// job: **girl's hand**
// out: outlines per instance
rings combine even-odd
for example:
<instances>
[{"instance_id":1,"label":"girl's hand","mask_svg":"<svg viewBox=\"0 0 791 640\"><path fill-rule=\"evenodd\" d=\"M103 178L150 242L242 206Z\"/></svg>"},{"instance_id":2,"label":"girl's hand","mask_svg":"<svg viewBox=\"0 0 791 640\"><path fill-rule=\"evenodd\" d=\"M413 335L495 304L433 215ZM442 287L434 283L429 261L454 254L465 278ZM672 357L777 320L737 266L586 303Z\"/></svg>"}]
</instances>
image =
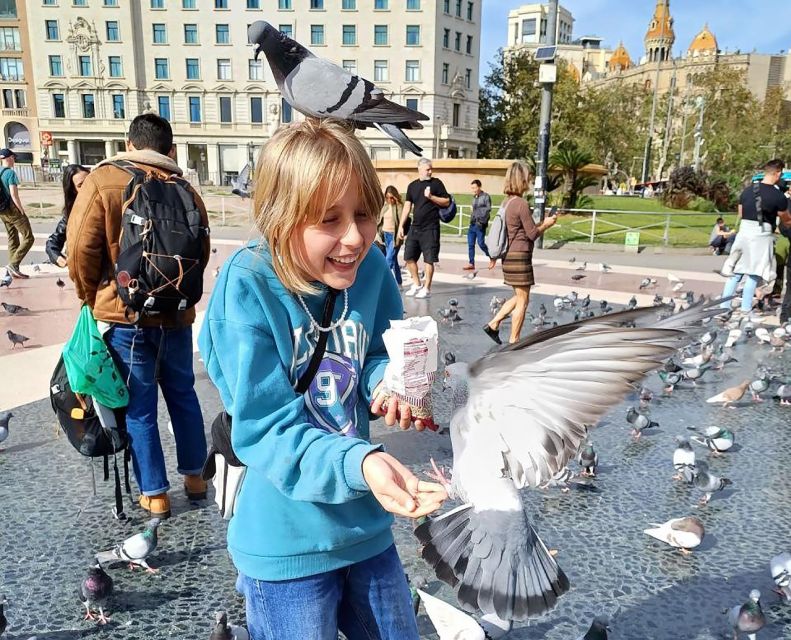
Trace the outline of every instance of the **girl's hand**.
<instances>
[{"instance_id":1,"label":"girl's hand","mask_svg":"<svg viewBox=\"0 0 791 640\"><path fill-rule=\"evenodd\" d=\"M62 256L58 256L57 260L56 258L56 263L58 267L64 268L67 266L67 262L65 258Z\"/></svg>"},{"instance_id":2,"label":"girl's hand","mask_svg":"<svg viewBox=\"0 0 791 640\"><path fill-rule=\"evenodd\" d=\"M408 430L412 424L411 408L409 404L404 402L400 402L397 398L386 393L383 389L381 383L374 392L374 398L370 410L374 415L384 416L386 426L394 426L397 422L402 430ZM428 426L433 425L433 421L429 420L417 419L414 423L416 431L422 431Z\"/></svg>"},{"instance_id":3,"label":"girl's hand","mask_svg":"<svg viewBox=\"0 0 791 640\"><path fill-rule=\"evenodd\" d=\"M435 512L448 497L445 488L440 484L420 480L395 458L387 453L377 451L369 454L363 459L362 470L365 479L374 495L384 509L393 514L413 518L419 518Z\"/></svg>"}]
</instances>

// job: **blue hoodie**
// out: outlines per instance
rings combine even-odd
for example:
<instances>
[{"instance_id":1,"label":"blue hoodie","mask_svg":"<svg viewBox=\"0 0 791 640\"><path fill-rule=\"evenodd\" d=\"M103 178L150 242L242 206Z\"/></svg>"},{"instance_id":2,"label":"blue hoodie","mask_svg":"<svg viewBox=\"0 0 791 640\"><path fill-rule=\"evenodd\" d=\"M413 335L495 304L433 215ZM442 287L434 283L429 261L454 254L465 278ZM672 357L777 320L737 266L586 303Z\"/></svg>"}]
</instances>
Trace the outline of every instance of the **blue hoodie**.
<instances>
[{"instance_id":1,"label":"blue hoodie","mask_svg":"<svg viewBox=\"0 0 791 640\"><path fill-rule=\"evenodd\" d=\"M321 365L304 397L293 390L314 351L318 336L295 295L285 288L272 268L271 253L252 244L236 252L225 265L215 284L198 342L209 375L216 386L226 409L233 418L232 443L237 456L248 468L228 531L228 547L237 569L251 578L272 581L294 579L332 570L371 558L394 543L391 532L392 516L382 508L368 488L361 467L364 456L382 447L369 444L369 408L373 391L382 378L388 359L382 336L392 320L404 317L401 299L381 252L370 249L359 269L354 285L348 290L349 309L346 321L329 335ZM303 296L315 320L320 323L326 287L316 296ZM333 321L343 312L343 293L336 300Z\"/></svg>"}]
</instances>

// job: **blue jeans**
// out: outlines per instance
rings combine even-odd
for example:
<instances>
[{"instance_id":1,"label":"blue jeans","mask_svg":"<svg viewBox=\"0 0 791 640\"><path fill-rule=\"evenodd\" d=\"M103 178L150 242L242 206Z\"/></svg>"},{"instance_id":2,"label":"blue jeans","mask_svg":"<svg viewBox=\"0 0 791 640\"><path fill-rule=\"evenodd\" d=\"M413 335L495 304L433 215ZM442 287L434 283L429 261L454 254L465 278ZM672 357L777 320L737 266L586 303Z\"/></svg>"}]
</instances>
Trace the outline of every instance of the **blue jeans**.
<instances>
[{"instance_id":1,"label":"blue jeans","mask_svg":"<svg viewBox=\"0 0 791 640\"><path fill-rule=\"evenodd\" d=\"M237 583L237 590L245 596L247 624L252 640L337 640L339 629L350 640L420 640L405 574L395 547L391 547L384 552L370 559L340 569L302 578L275 582L258 580L240 574Z\"/></svg>"},{"instance_id":2,"label":"blue jeans","mask_svg":"<svg viewBox=\"0 0 791 640\"><path fill-rule=\"evenodd\" d=\"M751 311L755 292L761 280L760 276L751 275L747 275L747 281L744 286L742 294L741 310L745 312ZM722 296L727 297L734 295L741 280L745 276L741 274L735 274L726 282ZM731 301L721 303L721 308L731 309Z\"/></svg>"},{"instance_id":3,"label":"blue jeans","mask_svg":"<svg viewBox=\"0 0 791 640\"><path fill-rule=\"evenodd\" d=\"M398 254L400 250L400 246L395 246L395 233L383 232L383 236L385 241L386 251L385 255L387 264L391 270L398 285L402 285L402 279L401 270L398 261Z\"/></svg>"},{"instance_id":4,"label":"blue jeans","mask_svg":"<svg viewBox=\"0 0 791 640\"><path fill-rule=\"evenodd\" d=\"M470 224L468 231L467 238L468 244L469 264L474 265L475 263L475 246L476 242L485 255L489 258L489 253L485 241L485 229L476 224Z\"/></svg>"},{"instance_id":5,"label":"blue jeans","mask_svg":"<svg viewBox=\"0 0 791 640\"><path fill-rule=\"evenodd\" d=\"M157 422L158 385L162 390L175 435L178 470L183 475L200 474L207 454L207 447L201 410L194 387L192 328L162 329L154 327L136 328L132 326L116 324L104 335L109 349L129 389L129 403L126 416L127 429L130 437L134 473L141 493L150 496L167 492L169 485Z\"/></svg>"}]
</instances>

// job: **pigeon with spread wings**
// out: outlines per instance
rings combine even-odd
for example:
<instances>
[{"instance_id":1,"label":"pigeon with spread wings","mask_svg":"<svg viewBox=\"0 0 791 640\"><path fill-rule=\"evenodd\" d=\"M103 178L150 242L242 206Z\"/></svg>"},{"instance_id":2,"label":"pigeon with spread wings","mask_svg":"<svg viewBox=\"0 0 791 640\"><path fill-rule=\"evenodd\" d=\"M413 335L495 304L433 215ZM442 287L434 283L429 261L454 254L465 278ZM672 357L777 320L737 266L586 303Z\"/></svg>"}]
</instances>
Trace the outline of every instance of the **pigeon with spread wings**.
<instances>
[{"instance_id":1,"label":"pigeon with spread wings","mask_svg":"<svg viewBox=\"0 0 791 640\"><path fill-rule=\"evenodd\" d=\"M571 585L527 519L519 489L544 484L571 460L588 434L587 425L596 424L645 376L693 338L686 331L719 311L707 302L657 322L655 308L626 311L549 329L475 361L466 370L469 394L467 402L453 413L450 426L453 455L453 474L446 485L450 495L463 504L416 527L415 534L422 544L422 556L433 568L438 578L457 588L457 598L465 610L492 613L505 620L521 620L547 612ZM462 363L456 363L454 374L463 375Z\"/></svg>"},{"instance_id":2,"label":"pigeon with spread wings","mask_svg":"<svg viewBox=\"0 0 791 640\"><path fill-rule=\"evenodd\" d=\"M423 129L419 121L430 119L426 115L386 99L382 90L366 79L350 73L334 63L316 56L306 48L265 21L257 21L248 28L248 42L255 44L255 59L263 51L272 70L275 81L285 100L296 110L308 116L346 120L358 128L375 127L395 141L400 147L417 155L421 155L422 149L406 136L402 129Z\"/></svg>"}]
</instances>

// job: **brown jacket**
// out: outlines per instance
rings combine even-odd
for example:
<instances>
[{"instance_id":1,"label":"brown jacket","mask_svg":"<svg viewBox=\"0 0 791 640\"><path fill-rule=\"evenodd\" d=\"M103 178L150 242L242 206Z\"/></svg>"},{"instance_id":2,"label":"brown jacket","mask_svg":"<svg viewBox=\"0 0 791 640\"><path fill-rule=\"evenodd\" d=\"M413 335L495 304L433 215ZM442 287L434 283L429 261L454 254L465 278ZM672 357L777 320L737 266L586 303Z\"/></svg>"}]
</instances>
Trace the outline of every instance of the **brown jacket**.
<instances>
[{"instance_id":1,"label":"brown jacket","mask_svg":"<svg viewBox=\"0 0 791 640\"><path fill-rule=\"evenodd\" d=\"M110 323L129 324L130 320L125 315L125 306L118 295L114 275L114 266L118 255L121 226L123 193L131 177L129 173L108 163L114 160L128 160L138 165L141 169L159 174L165 177L175 174L179 176L183 173L173 160L152 150L140 150L119 154L97 165L83 183L69 217L67 228L67 242L69 249L68 266L78 297L92 308L96 320ZM143 319L140 325L172 327L187 326L194 322L195 312L193 307L182 312ZM208 228L208 218L204 203L198 194L192 190L201 214L202 224ZM208 264L210 256L210 241L207 233L204 243L203 268Z\"/></svg>"}]
</instances>

